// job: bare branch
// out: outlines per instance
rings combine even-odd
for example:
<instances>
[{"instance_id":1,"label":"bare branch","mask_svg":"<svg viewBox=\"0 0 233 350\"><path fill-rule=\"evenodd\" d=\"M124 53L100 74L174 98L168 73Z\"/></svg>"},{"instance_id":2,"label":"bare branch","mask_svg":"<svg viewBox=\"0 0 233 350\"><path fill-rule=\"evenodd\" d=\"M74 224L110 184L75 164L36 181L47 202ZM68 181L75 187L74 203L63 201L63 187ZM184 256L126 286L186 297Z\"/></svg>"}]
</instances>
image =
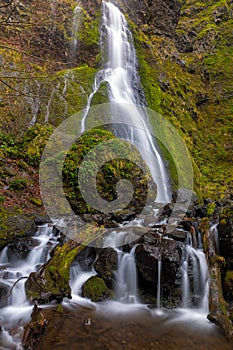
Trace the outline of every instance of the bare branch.
<instances>
[{"instance_id":1,"label":"bare branch","mask_svg":"<svg viewBox=\"0 0 233 350\"><path fill-rule=\"evenodd\" d=\"M17 283L23 279L27 279L29 277L22 277L18 279L12 286L8 295L7 295L2 298L9 298L12 294L13 289L16 285Z\"/></svg>"},{"instance_id":2,"label":"bare branch","mask_svg":"<svg viewBox=\"0 0 233 350\"><path fill-rule=\"evenodd\" d=\"M16 92L20 95L32 98L34 97L38 97L38 95L32 95L26 94L13 87L13 86L7 83L1 79L0 78L0 83L1 83L6 86L12 90Z\"/></svg>"}]
</instances>

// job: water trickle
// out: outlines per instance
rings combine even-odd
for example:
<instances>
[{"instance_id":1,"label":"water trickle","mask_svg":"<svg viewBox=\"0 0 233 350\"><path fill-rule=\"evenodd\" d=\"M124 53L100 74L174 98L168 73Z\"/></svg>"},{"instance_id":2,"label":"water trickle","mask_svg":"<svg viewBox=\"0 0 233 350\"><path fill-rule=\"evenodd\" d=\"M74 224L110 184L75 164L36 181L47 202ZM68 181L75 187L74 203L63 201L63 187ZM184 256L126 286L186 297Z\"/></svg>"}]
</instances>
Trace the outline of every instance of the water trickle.
<instances>
[{"instance_id":1,"label":"water trickle","mask_svg":"<svg viewBox=\"0 0 233 350\"><path fill-rule=\"evenodd\" d=\"M76 55L77 45L77 35L79 26L80 18L82 10L80 6L78 1L77 4L74 9L73 14L73 18L71 32L71 38L70 49L70 53L71 59L74 59Z\"/></svg>"},{"instance_id":2,"label":"water trickle","mask_svg":"<svg viewBox=\"0 0 233 350\"><path fill-rule=\"evenodd\" d=\"M161 275L162 265L162 261L160 260L158 260L158 273L157 290L157 308L158 310L161 309Z\"/></svg>"},{"instance_id":3,"label":"water trickle","mask_svg":"<svg viewBox=\"0 0 233 350\"><path fill-rule=\"evenodd\" d=\"M115 128L114 132L117 137L128 140L138 148L143 158L149 167L152 176L157 186L157 193L156 202L169 203L170 199L168 175L162 159L155 141L152 136L151 129L145 107L146 104L139 77L137 70L137 58L133 42L133 38L131 33L128 28L127 22L124 16L121 12L118 7L109 2L103 1L103 11L101 31L101 46L103 61L103 68L96 75L92 93L90 94L81 123L81 132L85 132L86 123L92 100L102 83L107 83L109 98L112 108L111 122L119 124L127 124L127 127L119 127Z\"/></svg>"},{"instance_id":4,"label":"water trickle","mask_svg":"<svg viewBox=\"0 0 233 350\"><path fill-rule=\"evenodd\" d=\"M213 245L214 245L213 249L217 255L218 253L219 255L219 237L218 228L217 230L218 223L213 224L210 228L210 232L213 236Z\"/></svg>"}]
</instances>

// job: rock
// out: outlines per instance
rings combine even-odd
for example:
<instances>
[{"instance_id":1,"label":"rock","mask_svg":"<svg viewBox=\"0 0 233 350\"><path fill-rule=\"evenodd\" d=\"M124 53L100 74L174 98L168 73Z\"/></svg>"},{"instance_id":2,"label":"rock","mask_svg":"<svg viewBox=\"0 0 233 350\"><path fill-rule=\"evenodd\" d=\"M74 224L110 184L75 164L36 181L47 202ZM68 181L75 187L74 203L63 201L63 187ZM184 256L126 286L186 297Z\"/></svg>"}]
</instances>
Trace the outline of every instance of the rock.
<instances>
[{"instance_id":1,"label":"rock","mask_svg":"<svg viewBox=\"0 0 233 350\"><path fill-rule=\"evenodd\" d=\"M176 229L172 231L169 235L171 237L175 240L178 241L185 242L187 238L187 234L188 234L186 230L180 229Z\"/></svg>"},{"instance_id":2,"label":"rock","mask_svg":"<svg viewBox=\"0 0 233 350\"><path fill-rule=\"evenodd\" d=\"M33 223L35 216L34 214L23 214L19 209L11 208L2 208L0 211L0 250L8 244L13 242L20 237L28 235L32 235L36 232L37 228Z\"/></svg>"},{"instance_id":3,"label":"rock","mask_svg":"<svg viewBox=\"0 0 233 350\"><path fill-rule=\"evenodd\" d=\"M10 291L10 287L4 283L2 282L0 282L0 307L3 307L7 305L8 303L8 298Z\"/></svg>"},{"instance_id":4,"label":"rock","mask_svg":"<svg viewBox=\"0 0 233 350\"><path fill-rule=\"evenodd\" d=\"M112 297L112 293L108 288L105 283L103 279L97 276L91 276L85 283L82 288L82 296L90 299L94 302L97 302L102 301L108 299Z\"/></svg>"},{"instance_id":5,"label":"rock","mask_svg":"<svg viewBox=\"0 0 233 350\"><path fill-rule=\"evenodd\" d=\"M139 290L139 294L143 296L143 300L146 302L154 303L154 299L156 288L158 281L158 262L160 259L162 263L161 288L165 304L166 302L170 308L172 303L175 306L181 302L181 282L180 269L182 250L184 247L183 243L167 239L162 239L158 245L154 246L147 244L139 244L135 251L135 257L138 274Z\"/></svg>"},{"instance_id":6,"label":"rock","mask_svg":"<svg viewBox=\"0 0 233 350\"><path fill-rule=\"evenodd\" d=\"M96 257L96 252L94 248L89 246L86 246L83 250L79 252L74 261L74 263L78 263L83 270L87 269L88 270L89 270L93 263Z\"/></svg>"},{"instance_id":7,"label":"rock","mask_svg":"<svg viewBox=\"0 0 233 350\"><path fill-rule=\"evenodd\" d=\"M226 300L230 302L233 302L233 270L227 270L226 273L224 281L224 289L226 297Z\"/></svg>"},{"instance_id":8,"label":"rock","mask_svg":"<svg viewBox=\"0 0 233 350\"><path fill-rule=\"evenodd\" d=\"M42 207L43 205L43 203L41 199L39 198L29 198L29 201L33 204L38 207Z\"/></svg>"},{"instance_id":9,"label":"rock","mask_svg":"<svg viewBox=\"0 0 233 350\"><path fill-rule=\"evenodd\" d=\"M29 237L24 237L15 241L8 246L8 250L7 254L10 255L12 255L13 259L17 258L21 259L25 259L28 254L38 243L36 240Z\"/></svg>"},{"instance_id":10,"label":"rock","mask_svg":"<svg viewBox=\"0 0 233 350\"><path fill-rule=\"evenodd\" d=\"M117 251L112 248L105 248L100 251L97 259L94 265L94 267L99 276L103 279L107 286L110 289L114 287L115 279L115 271L117 270L118 260Z\"/></svg>"},{"instance_id":11,"label":"rock","mask_svg":"<svg viewBox=\"0 0 233 350\"><path fill-rule=\"evenodd\" d=\"M233 339L233 326L228 316L228 310L227 312L228 305L225 300L223 295L222 282L222 270L226 265L224 257L216 255L213 249L213 239L210 234L210 223L208 218L204 218L201 222L200 229L203 239L203 247L206 254L209 267L209 272L210 276L209 281L209 312L208 319L212 322L218 325L224 332L227 337Z\"/></svg>"},{"instance_id":12,"label":"rock","mask_svg":"<svg viewBox=\"0 0 233 350\"><path fill-rule=\"evenodd\" d=\"M229 205L222 208L219 219L218 231L219 233L219 247L220 255L221 255L225 258L227 266L227 269L229 269L233 270L233 205Z\"/></svg>"},{"instance_id":13,"label":"rock","mask_svg":"<svg viewBox=\"0 0 233 350\"><path fill-rule=\"evenodd\" d=\"M146 33L155 34L164 34L169 36L173 34L175 30L179 17L181 7L181 3L177 0L164 1L160 0L151 2L150 0L139 1L137 0L121 0L122 5L124 5L126 13L127 13L130 19Z\"/></svg>"}]
</instances>

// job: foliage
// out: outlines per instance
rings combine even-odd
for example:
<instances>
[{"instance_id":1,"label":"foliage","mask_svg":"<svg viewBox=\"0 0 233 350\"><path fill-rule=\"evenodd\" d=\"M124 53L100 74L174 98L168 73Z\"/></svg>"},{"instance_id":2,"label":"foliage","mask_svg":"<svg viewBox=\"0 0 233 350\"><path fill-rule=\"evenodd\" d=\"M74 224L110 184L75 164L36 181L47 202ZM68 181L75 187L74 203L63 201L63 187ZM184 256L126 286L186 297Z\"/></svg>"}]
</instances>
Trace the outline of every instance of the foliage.
<instances>
[{"instance_id":1,"label":"foliage","mask_svg":"<svg viewBox=\"0 0 233 350\"><path fill-rule=\"evenodd\" d=\"M9 189L12 190L20 190L24 189L27 185L27 181L23 178L19 178L12 180L9 186Z\"/></svg>"}]
</instances>

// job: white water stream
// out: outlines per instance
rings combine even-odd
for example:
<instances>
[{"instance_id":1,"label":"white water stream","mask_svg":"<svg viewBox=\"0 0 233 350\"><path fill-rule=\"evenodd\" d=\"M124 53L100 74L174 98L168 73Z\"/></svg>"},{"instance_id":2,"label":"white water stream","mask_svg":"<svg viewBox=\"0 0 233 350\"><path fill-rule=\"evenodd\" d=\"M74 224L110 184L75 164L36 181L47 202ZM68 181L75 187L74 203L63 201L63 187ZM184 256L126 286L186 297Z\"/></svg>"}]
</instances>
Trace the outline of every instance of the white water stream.
<instances>
[{"instance_id":1,"label":"white water stream","mask_svg":"<svg viewBox=\"0 0 233 350\"><path fill-rule=\"evenodd\" d=\"M26 279L22 279L13 287L14 283L21 277L28 277L30 273L37 270L49 257L49 253L57 243L57 237L54 236L52 227L45 225L38 228L38 230L32 238L34 247L24 260L17 257L16 258L9 247L4 248L0 255L0 271L1 283L8 291L7 295L3 296L1 301L4 306L1 310L0 324L2 328L2 331L0 335L0 349L21 349L20 341L23 331L23 327L30 319L31 312L33 307L27 300L24 286ZM11 334L12 329L14 329L14 333Z\"/></svg>"}]
</instances>

